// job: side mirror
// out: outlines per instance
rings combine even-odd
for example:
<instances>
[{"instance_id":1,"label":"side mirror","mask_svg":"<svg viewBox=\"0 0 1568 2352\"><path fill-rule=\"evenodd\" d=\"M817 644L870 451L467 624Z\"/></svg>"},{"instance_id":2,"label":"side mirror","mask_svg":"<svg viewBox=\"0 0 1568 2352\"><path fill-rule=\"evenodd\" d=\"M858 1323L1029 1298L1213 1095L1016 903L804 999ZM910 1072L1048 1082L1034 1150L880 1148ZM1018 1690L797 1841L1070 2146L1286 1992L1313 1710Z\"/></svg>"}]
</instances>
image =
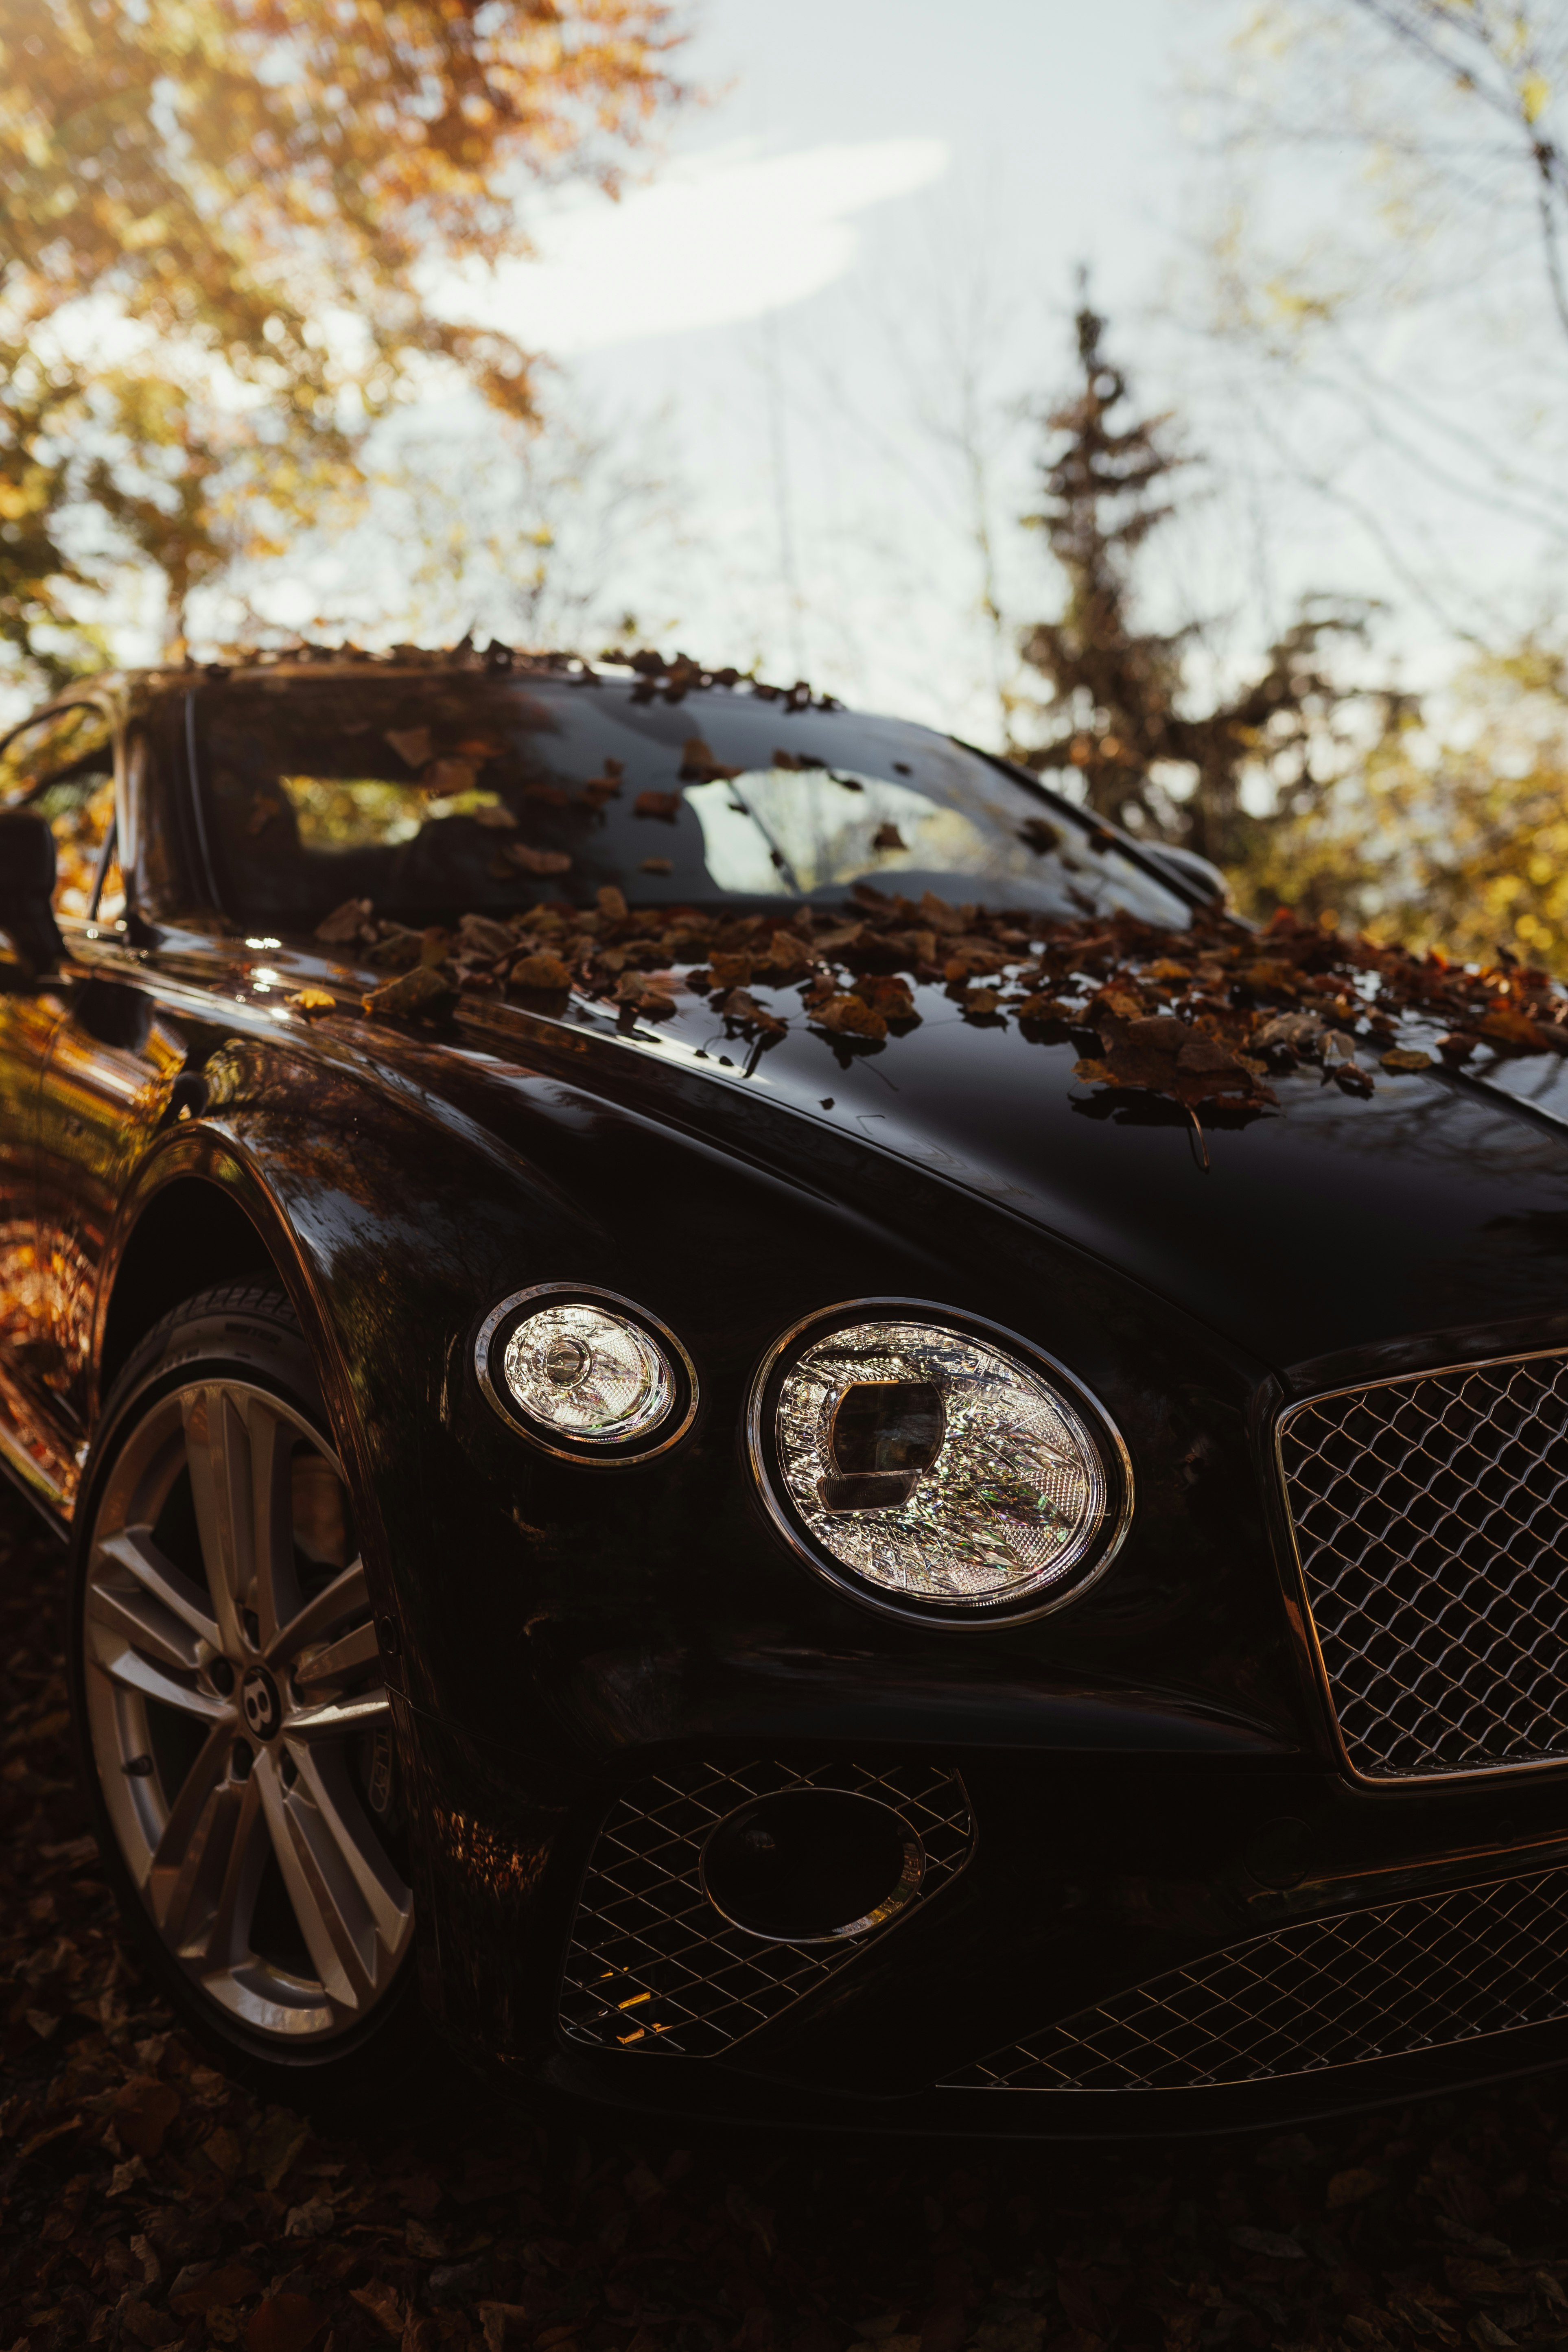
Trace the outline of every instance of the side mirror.
<instances>
[{"instance_id":1,"label":"side mirror","mask_svg":"<svg viewBox=\"0 0 1568 2352\"><path fill-rule=\"evenodd\" d=\"M0 813L0 931L7 935L19 959L34 976L58 969L64 947L54 917L51 902L57 875L56 843L47 820L29 810Z\"/></svg>"}]
</instances>

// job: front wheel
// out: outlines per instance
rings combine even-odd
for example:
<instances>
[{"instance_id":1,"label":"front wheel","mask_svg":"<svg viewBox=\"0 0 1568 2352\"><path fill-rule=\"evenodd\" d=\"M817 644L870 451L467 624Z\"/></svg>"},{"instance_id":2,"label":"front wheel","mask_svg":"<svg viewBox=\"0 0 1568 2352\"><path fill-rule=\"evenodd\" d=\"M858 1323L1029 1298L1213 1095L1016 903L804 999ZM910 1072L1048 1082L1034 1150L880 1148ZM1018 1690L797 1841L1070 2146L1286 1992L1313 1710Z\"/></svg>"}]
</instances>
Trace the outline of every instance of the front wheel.
<instances>
[{"instance_id":1,"label":"front wheel","mask_svg":"<svg viewBox=\"0 0 1568 2352\"><path fill-rule=\"evenodd\" d=\"M71 1664L78 1728L110 1880L168 1997L199 2032L297 2095L303 2067L344 2078L374 2040L379 2054L410 2006L413 1913L390 1713L348 1492L301 1337L281 1293L247 1284L201 1294L150 1334L115 1386L79 1506L72 1563Z\"/></svg>"}]
</instances>

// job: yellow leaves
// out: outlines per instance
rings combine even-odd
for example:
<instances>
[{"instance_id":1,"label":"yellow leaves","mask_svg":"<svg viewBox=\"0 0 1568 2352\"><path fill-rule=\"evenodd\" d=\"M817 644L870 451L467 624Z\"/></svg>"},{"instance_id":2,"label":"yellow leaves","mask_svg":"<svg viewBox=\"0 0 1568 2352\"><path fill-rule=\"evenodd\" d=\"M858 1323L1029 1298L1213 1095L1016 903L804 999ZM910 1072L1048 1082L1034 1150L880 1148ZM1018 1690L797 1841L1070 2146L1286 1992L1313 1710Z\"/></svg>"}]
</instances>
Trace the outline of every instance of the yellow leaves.
<instances>
[{"instance_id":1,"label":"yellow leaves","mask_svg":"<svg viewBox=\"0 0 1568 2352\"><path fill-rule=\"evenodd\" d=\"M1550 103L1552 90L1547 78L1537 71L1526 74L1519 88L1520 105L1526 123L1533 127Z\"/></svg>"}]
</instances>

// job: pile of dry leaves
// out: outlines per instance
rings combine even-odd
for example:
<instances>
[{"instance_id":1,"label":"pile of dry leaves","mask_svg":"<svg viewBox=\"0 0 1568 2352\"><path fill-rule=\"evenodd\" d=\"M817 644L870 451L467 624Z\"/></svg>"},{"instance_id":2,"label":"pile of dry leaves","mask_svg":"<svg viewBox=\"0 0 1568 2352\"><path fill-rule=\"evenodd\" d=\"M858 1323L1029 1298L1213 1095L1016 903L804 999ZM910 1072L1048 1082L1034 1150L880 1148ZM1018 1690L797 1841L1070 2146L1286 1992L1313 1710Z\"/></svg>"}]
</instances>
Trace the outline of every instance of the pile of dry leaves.
<instances>
[{"instance_id":1,"label":"pile of dry leaves","mask_svg":"<svg viewBox=\"0 0 1568 2352\"><path fill-rule=\"evenodd\" d=\"M928 891L918 903L860 886L843 908L726 917L684 908L630 908L619 889L603 888L592 910L545 902L507 921L470 913L453 929L413 930L376 919L368 901L352 901L323 922L317 937L389 971L389 979L362 1001L367 1013L395 1019L441 1017L462 993L505 994L542 1007L563 1007L572 994L616 1008L626 1022L670 1018L682 996L702 995L734 1034L775 1041L794 1021L828 1036L872 1043L907 1033L921 1020L921 992L941 990L966 1021L994 1025L1015 1021L1026 1040L1077 1045L1079 1081L1162 1095L1181 1103L1274 1104L1268 1079L1309 1065L1352 1097L1371 1095L1380 1071L1406 1074L1476 1054L1568 1053L1568 1001L1547 974L1510 961L1481 971L1303 923L1283 910L1260 932L1217 910L1198 912L1182 933L1156 929L1128 916L1066 920L950 905ZM293 1002L308 1013L356 1008L327 990L305 990Z\"/></svg>"},{"instance_id":2,"label":"pile of dry leaves","mask_svg":"<svg viewBox=\"0 0 1568 2352\"><path fill-rule=\"evenodd\" d=\"M1258 2139L1086 2153L632 2128L616 2118L503 2111L458 2088L357 2134L255 2099L172 2024L122 1948L73 1782L57 1627L60 1562L17 1501L0 1494L0 2352L234 2345L256 2352L1190 2352L1217 2345L1313 2352L1427 2352L1568 2343L1568 2098L1553 2079Z\"/></svg>"}]
</instances>

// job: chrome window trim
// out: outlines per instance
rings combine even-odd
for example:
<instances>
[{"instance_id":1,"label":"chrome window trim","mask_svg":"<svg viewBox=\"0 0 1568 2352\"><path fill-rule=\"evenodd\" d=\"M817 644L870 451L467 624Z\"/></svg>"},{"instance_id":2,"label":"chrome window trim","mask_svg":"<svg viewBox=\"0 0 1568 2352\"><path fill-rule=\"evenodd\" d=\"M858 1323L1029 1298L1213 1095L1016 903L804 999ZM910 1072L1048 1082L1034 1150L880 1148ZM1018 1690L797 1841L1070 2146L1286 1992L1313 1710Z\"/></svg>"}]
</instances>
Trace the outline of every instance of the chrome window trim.
<instances>
[{"instance_id":1,"label":"chrome window trim","mask_svg":"<svg viewBox=\"0 0 1568 2352\"><path fill-rule=\"evenodd\" d=\"M473 1360L479 1385L488 1402L510 1429L552 1457L591 1468L630 1469L657 1459L673 1447L689 1430L699 1407L699 1384L695 1368L686 1349L668 1327L635 1300L596 1285L553 1282L531 1286L504 1297L487 1316L474 1341ZM619 1309L657 1339L686 1378L688 1393L685 1412L658 1444L632 1450L617 1450L614 1444L603 1444L595 1450L552 1444L543 1431L510 1402L502 1385L491 1378L489 1360L495 1335L504 1321L532 1300L549 1298L601 1302Z\"/></svg>"},{"instance_id":2,"label":"chrome window trim","mask_svg":"<svg viewBox=\"0 0 1568 2352\"><path fill-rule=\"evenodd\" d=\"M1058 1359L1011 1328L937 1301L877 1297L837 1302L799 1319L768 1348L752 1375L746 1412L746 1451L753 1484L768 1517L797 1559L847 1598L880 1615L947 1631L981 1631L1038 1620L1076 1601L1102 1577L1124 1542L1135 1504L1131 1459L1119 1428L1099 1399ZM1079 1555L1094 1553L1089 1571L1072 1577L1067 1590L1018 1604L1007 1601L908 1603L876 1591L851 1570L819 1553L798 1528L773 1485L763 1418L765 1395L775 1370L806 1334L842 1319L893 1320L902 1318L933 1321L941 1327L996 1341L1063 1387L1068 1403L1087 1423L1089 1435L1101 1453L1107 1489L1118 1488L1112 1528L1097 1553L1093 1538Z\"/></svg>"},{"instance_id":3,"label":"chrome window trim","mask_svg":"<svg viewBox=\"0 0 1568 2352\"><path fill-rule=\"evenodd\" d=\"M1274 1464L1310 1650L1339 1764L1347 1778L1359 1789L1394 1794L1409 1788L1471 1786L1528 1773L1568 1771L1568 1757L1531 1759L1449 1771L1364 1773L1352 1759L1342 1731L1331 1675L1323 1654L1290 1497L1282 1444L1289 1424L1300 1413L1342 1398L1361 1396L1380 1389L1409 1387L1416 1382L1568 1356L1568 1348L1557 1346L1468 1360L1346 1383L1294 1400L1277 1416L1273 1435Z\"/></svg>"}]
</instances>

